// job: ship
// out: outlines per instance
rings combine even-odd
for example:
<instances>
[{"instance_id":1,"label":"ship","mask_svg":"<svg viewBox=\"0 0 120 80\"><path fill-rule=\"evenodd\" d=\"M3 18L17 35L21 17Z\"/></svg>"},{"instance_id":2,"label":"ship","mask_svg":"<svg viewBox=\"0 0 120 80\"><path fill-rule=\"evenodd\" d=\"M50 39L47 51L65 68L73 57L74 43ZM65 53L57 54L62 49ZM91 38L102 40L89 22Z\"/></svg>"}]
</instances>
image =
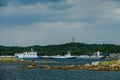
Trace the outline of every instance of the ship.
<instances>
[{"instance_id":1,"label":"ship","mask_svg":"<svg viewBox=\"0 0 120 80\"><path fill-rule=\"evenodd\" d=\"M93 53L93 55L83 55L77 56L77 58L88 59L100 59L104 56L100 55L101 54L100 51L95 52L97 53Z\"/></svg>"},{"instance_id":2,"label":"ship","mask_svg":"<svg viewBox=\"0 0 120 80\"><path fill-rule=\"evenodd\" d=\"M32 58L39 58L39 55L38 57L37 52L33 52L33 49L31 49L31 52L27 52L19 53L15 53L14 57L15 56L17 58L29 58L27 59Z\"/></svg>"},{"instance_id":3,"label":"ship","mask_svg":"<svg viewBox=\"0 0 120 80\"><path fill-rule=\"evenodd\" d=\"M76 57L71 55L70 51L69 50L66 55L62 56L62 55L50 56L51 59L75 59Z\"/></svg>"}]
</instances>

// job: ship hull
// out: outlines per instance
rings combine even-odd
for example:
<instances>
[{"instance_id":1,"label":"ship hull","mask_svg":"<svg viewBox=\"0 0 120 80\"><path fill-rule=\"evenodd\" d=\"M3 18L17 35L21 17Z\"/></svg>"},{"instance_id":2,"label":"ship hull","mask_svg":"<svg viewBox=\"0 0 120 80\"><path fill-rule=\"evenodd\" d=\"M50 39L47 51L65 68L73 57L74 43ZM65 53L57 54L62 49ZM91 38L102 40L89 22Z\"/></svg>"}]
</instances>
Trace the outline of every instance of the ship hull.
<instances>
[{"instance_id":1,"label":"ship hull","mask_svg":"<svg viewBox=\"0 0 120 80\"><path fill-rule=\"evenodd\" d=\"M60 57L54 56L49 58L54 59L74 59L77 58L73 56L69 57L59 56Z\"/></svg>"}]
</instances>

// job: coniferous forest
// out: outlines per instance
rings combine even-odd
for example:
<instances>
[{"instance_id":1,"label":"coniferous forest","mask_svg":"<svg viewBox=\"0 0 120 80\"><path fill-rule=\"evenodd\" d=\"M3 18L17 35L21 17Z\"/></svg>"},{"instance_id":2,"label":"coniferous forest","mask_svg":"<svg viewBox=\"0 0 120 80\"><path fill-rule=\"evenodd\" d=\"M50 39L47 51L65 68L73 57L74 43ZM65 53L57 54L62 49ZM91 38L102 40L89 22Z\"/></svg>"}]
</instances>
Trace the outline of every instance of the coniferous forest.
<instances>
[{"instance_id":1,"label":"coniferous forest","mask_svg":"<svg viewBox=\"0 0 120 80\"><path fill-rule=\"evenodd\" d=\"M41 46L39 45L25 47L11 46L0 46L0 55L14 55L16 53L20 53L28 51L31 51L31 48L39 54L37 55L55 55L60 54L58 55L63 55L67 53L67 51L71 51L71 54L74 55L81 55L85 54L90 55L90 54L95 52L98 51L102 52L103 54L110 53L119 53L120 51L120 45L108 44L93 44L77 43L65 43L67 44L52 45Z\"/></svg>"}]
</instances>

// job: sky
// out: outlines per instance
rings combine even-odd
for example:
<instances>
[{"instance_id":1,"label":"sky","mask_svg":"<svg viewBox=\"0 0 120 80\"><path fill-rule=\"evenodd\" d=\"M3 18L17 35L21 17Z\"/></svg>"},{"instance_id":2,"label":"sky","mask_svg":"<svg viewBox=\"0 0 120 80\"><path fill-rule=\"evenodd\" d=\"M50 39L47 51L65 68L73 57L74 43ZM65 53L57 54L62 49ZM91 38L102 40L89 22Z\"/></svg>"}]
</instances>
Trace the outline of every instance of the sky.
<instances>
[{"instance_id":1,"label":"sky","mask_svg":"<svg viewBox=\"0 0 120 80\"><path fill-rule=\"evenodd\" d=\"M75 38L75 42L85 43L90 44L120 44L120 0L0 0L0 45L9 46L24 46L41 45L45 45L62 44L71 42L73 37Z\"/></svg>"}]
</instances>

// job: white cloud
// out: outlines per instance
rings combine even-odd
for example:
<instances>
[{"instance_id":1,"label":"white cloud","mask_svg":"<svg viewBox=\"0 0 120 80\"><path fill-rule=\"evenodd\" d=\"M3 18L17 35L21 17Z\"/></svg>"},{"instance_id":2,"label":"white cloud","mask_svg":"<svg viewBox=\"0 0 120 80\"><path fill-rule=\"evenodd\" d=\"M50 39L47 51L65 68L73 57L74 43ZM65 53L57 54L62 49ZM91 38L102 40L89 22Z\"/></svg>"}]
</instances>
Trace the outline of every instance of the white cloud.
<instances>
[{"instance_id":1,"label":"white cloud","mask_svg":"<svg viewBox=\"0 0 120 80\"><path fill-rule=\"evenodd\" d=\"M70 4L68 5L76 4L82 0L65 0L65 4Z\"/></svg>"},{"instance_id":2,"label":"white cloud","mask_svg":"<svg viewBox=\"0 0 120 80\"><path fill-rule=\"evenodd\" d=\"M0 43L7 45L13 45L11 44L22 46L26 45L24 46L35 44L33 45L42 44L40 43L44 44L48 44L63 43L64 41L66 42L67 40L68 42L70 38L70 41L72 36L73 38L73 34L75 34L76 29L80 31L81 30L86 26L88 25L87 23L75 22L76 23L60 22L53 22L49 23L37 23L21 26L11 27L13 28L9 27L11 28L4 28L0 30L0 34L1 40L0 38ZM55 38L55 40L52 39Z\"/></svg>"},{"instance_id":3,"label":"white cloud","mask_svg":"<svg viewBox=\"0 0 120 80\"><path fill-rule=\"evenodd\" d=\"M86 26L88 26L88 23L78 22L48 22L42 23L38 22L38 23L29 24L29 25L20 26L18 27L19 29L28 30L28 31L31 30L38 31L51 30L69 30L80 29Z\"/></svg>"},{"instance_id":4,"label":"white cloud","mask_svg":"<svg viewBox=\"0 0 120 80\"><path fill-rule=\"evenodd\" d=\"M120 8L116 8L118 9L114 9L110 12L114 15L111 17L117 20L120 20Z\"/></svg>"},{"instance_id":5,"label":"white cloud","mask_svg":"<svg viewBox=\"0 0 120 80\"><path fill-rule=\"evenodd\" d=\"M101 24L108 23L113 23L113 24L120 21L120 8L114 8L110 9L105 12L104 13L104 14L100 16L99 20L97 20L97 23L103 23Z\"/></svg>"}]
</instances>

